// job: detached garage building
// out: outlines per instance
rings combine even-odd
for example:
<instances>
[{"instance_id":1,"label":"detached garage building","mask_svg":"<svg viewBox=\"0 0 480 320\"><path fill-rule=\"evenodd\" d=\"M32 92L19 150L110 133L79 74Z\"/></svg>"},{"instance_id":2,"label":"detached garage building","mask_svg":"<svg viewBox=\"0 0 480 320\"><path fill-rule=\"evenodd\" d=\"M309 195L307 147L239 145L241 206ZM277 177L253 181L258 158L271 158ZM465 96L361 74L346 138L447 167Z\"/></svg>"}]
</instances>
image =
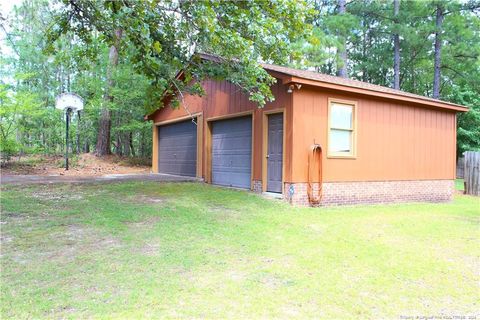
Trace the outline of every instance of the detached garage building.
<instances>
[{"instance_id":1,"label":"detached garage building","mask_svg":"<svg viewBox=\"0 0 480 320\"><path fill-rule=\"evenodd\" d=\"M305 205L324 205L416 201L446 201L451 199L454 191L456 152L456 113L468 111L466 107L362 82L279 66L264 64L264 69L278 81L271 87L276 100L259 109L240 88L226 81L207 80L202 83L206 93L205 97L185 96L185 105L175 109L167 106L158 109L147 118L153 121L153 145L152 168L153 172L195 176L213 184L281 194L291 203ZM202 55L202 59L217 60L214 56Z\"/></svg>"}]
</instances>

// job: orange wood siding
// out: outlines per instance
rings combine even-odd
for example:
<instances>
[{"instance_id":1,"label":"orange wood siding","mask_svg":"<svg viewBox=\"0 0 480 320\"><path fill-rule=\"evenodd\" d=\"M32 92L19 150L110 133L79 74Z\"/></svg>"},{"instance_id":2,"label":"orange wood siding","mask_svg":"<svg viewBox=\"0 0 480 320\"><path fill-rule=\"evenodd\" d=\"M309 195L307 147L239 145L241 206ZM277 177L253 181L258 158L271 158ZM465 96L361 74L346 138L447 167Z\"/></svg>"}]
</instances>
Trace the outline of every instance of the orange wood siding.
<instances>
[{"instance_id":1,"label":"orange wood siding","mask_svg":"<svg viewBox=\"0 0 480 320\"><path fill-rule=\"evenodd\" d=\"M455 179L456 125L456 116L454 112L430 109L420 106L415 106L352 94L348 95L332 91L304 86L299 90L295 90L293 96L291 119L293 136L291 140L292 149L291 166L291 182L306 182L309 147L315 142L321 144L323 151L323 178L325 182L344 181L420 180L425 179ZM328 98L357 101L357 147L355 159L341 159L327 158L327 120Z\"/></svg>"},{"instance_id":2,"label":"orange wood siding","mask_svg":"<svg viewBox=\"0 0 480 320\"><path fill-rule=\"evenodd\" d=\"M185 96L185 104L176 109L165 107L158 110L150 117L157 123L177 119L184 119L188 114L185 107L193 114L202 113L203 119L199 123L203 132L207 133L207 123L209 119L253 111L253 180L262 180L263 112L276 109L283 108L285 113L285 182L307 182L308 153L313 142L318 143L323 147L323 178L325 182L346 181L422 180L445 179L455 179L456 117L455 112L430 108L380 98L376 99L355 93L347 94L334 90L315 88L304 85L300 90L295 89L293 94L287 94L287 85L282 85L280 81L271 88L276 99L261 109L248 100L248 96L241 89L226 81L219 82L211 80L203 82L206 93L205 97ZM327 157L327 115L329 98L357 101L356 159L336 159ZM205 177L207 153L203 152L201 177ZM201 140L203 151L206 146L205 134ZM156 145L154 135L154 150ZM156 170L155 163L152 169Z\"/></svg>"},{"instance_id":3,"label":"orange wood siding","mask_svg":"<svg viewBox=\"0 0 480 320\"><path fill-rule=\"evenodd\" d=\"M272 87L272 91L275 97L275 101L267 103L265 107L261 109L255 104L248 99L248 95L243 92L240 88L227 81L219 81L207 80L202 83L206 93L205 97L191 96L189 95L185 96L185 104L182 103L179 108L173 109L169 106L159 109L151 117L155 123L171 120L184 117L188 115L187 108L191 114L203 112L203 120L198 124L203 126L203 132L206 132L207 121L211 118L233 115L249 111L253 111L254 124L253 127L254 142L253 155L253 180L262 180L262 143L263 121L263 112L270 110L281 108L285 110L287 118L291 116L291 95L286 93L287 87L279 82ZM290 150L292 141L291 126L289 121L285 124L286 136L286 144L284 147L284 151ZM285 179L290 179L291 153L286 153L285 165L287 169L285 173ZM206 170L205 165L203 167L202 177L205 177ZM205 148L205 135L202 141L202 148ZM206 163L205 152L202 157L204 164Z\"/></svg>"},{"instance_id":4,"label":"orange wood siding","mask_svg":"<svg viewBox=\"0 0 480 320\"><path fill-rule=\"evenodd\" d=\"M155 173L159 172L158 171L158 130L157 126L153 125L152 128L152 171Z\"/></svg>"}]
</instances>

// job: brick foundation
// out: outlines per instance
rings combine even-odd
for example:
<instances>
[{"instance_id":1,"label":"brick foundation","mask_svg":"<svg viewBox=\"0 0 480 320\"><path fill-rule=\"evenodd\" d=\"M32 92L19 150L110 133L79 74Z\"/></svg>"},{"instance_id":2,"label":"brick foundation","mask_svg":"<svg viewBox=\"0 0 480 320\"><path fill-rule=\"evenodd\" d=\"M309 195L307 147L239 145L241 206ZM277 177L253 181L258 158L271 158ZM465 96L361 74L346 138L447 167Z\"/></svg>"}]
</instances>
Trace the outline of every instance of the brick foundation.
<instances>
[{"instance_id":1,"label":"brick foundation","mask_svg":"<svg viewBox=\"0 0 480 320\"><path fill-rule=\"evenodd\" d=\"M262 181L260 180L253 180L253 191L257 193L261 193L263 190Z\"/></svg>"},{"instance_id":2,"label":"brick foundation","mask_svg":"<svg viewBox=\"0 0 480 320\"><path fill-rule=\"evenodd\" d=\"M323 183L322 197L321 206L345 205L364 204L390 203L407 202L443 202L452 200L454 189L454 180L416 180L414 181L391 181L369 182L345 182ZM308 199L306 183L285 183L285 199L290 203L296 205L309 206L310 204ZM314 194L316 196L319 184L314 184Z\"/></svg>"}]
</instances>

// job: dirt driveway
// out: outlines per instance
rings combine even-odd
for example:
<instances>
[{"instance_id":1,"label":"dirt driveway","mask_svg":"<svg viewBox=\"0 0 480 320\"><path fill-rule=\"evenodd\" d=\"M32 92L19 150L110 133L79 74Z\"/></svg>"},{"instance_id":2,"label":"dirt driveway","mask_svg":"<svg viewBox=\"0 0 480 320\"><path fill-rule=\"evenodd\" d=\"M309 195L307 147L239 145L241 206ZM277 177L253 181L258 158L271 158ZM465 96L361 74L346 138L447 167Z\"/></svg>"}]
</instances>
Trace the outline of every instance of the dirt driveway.
<instances>
[{"instance_id":1,"label":"dirt driveway","mask_svg":"<svg viewBox=\"0 0 480 320\"><path fill-rule=\"evenodd\" d=\"M192 177L179 176L164 174L158 174L150 173L148 174L113 174L94 176L72 176L52 175L48 176L40 175L1 175L0 180L0 184L39 184L62 183L78 183L101 182L131 181L135 180L140 181L177 182L188 181L200 181L199 179Z\"/></svg>"}]
</instances>

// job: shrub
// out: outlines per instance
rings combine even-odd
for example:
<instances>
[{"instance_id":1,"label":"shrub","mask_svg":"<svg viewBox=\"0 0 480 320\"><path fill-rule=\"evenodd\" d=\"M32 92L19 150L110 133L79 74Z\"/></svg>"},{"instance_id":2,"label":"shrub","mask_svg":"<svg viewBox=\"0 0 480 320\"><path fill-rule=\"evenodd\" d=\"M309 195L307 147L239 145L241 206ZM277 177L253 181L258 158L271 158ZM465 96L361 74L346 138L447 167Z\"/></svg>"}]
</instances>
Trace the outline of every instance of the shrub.
<instances>
[{"instance_id":1,"label":"shrub","mask_svg":"<svg viewBox=\"0 0 480 320\"><path fill-rule=\"evenodd\" d=\"M0 135L0 151L2 162L2 164L8 161L9 161L12 156L17 154L19 149L19 146L15 139L11 138L2 138Z\"/></svg>"}]
</instances>

